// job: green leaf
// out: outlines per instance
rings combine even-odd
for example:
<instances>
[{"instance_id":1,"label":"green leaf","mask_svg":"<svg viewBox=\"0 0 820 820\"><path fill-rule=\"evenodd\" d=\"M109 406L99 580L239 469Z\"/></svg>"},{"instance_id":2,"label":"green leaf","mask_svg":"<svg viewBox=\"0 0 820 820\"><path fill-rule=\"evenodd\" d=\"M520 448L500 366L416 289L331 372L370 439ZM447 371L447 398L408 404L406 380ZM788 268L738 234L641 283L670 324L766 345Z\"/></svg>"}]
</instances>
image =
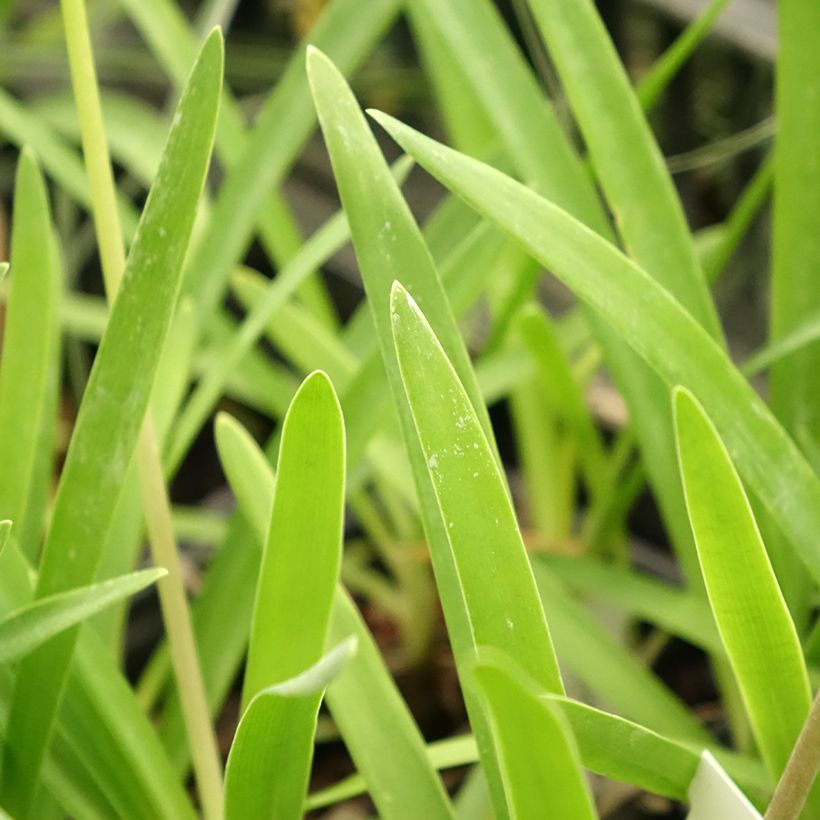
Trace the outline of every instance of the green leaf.
<instances>
[{"instance_id":1,"label":"green leaf","mask_svg":"<svg viewBox=\"0 0 820 820\"><path fill-rule=\"evenodd\" d=\"M602 440L585 402L581 389L562 348L555 328L543 309L533 303L521 311L517 323L517 328L537 366L541 385L549 396L549 405L559 414L562 421L568 425L577 442L580 460L586 485L593 495L600 494L606 475L605 452Z\"/></svg>"},{"instance_id":2,"label":"green leaf","mask_svg":"<svg viewBox=\"0 0 820 820\"><path fill-rule=\"evenodd\" d=\"M343 674L333 682L327 693L327 700L346 745L358 768L366 779L368 789L381 814L387 818L450 818L452 811L437 774L428 762L422 737L358 610L340 585L335 597L329 637L330 643L339 643L352 634L359 644L356 656L350 660ZM224 426L222 452L229 454L224 464L241 509L248 516L259 542L264 541L274 490L273 472L251 437L234 421L230 435ZM225 678L230 682L231 669Z\"/></svg>"},{"instance_id":3,"label":"green leaf","mask_svg":"<svg viewBox=\"0 0 820 820\"><path fill-rule=\"evenodd\" d=\"M393 277L401 277L427 310L430 320L465 388L489 441L493 441L488 415L480 395L471 364L433 262L422 237L350 89L330 61L314 48L308 52L308 72L314 99L342 201L347 216L384 363L399 416L412 467L427 536L439 585L452 591L444 599L448 629L458 662L463 662L473 650L471 630L463 605L455 570L446 543L446 534L403 390L390 327L389 288ZM481 726L483 716L468 692L468 709L484 752L492 754L488 731ZM354 381L341 400L348 414L348 397L361 408L363 391ZM504 817L502 788L499 777L492 778L497 811ZM350 449L353 454L360 451L351 431Z\"/></svg>"},{"instance_id":4,"label":"green leaf","mask_svg":"<svg viewBox=\"0 0 820 820\"><path fill-rule=\"evenodd\" d=\"M546 817L583 819L596 817L593 801L581 769L579 753L570 727L560 710L547 701L541 699L537 688L509 662L494 658L492 662L480 659L474 674L485 701L498 748L511 814L521 820L534 820Z\"/></svg>"},{"instance_id":5,"label":"green leaf","mask_svg":"<svg viewBox=\"0 0 820 820\"><path fill-rule=\"evenodd\" d=\"M185 292L193 295L202 316L210 315L223 291L232 267L251 241L254 218L269 191L281 182L315 123L315 113L310 103L304 69L304 45L292 56L282 77L259 113L244 145L244 149L233 165L215 201L210 223L215 229L206 232L186 265ZM352 72L359 65L400 9L398 0L371 0L365 5L358 0L334 0L326 8L310 33L311 42L327 50L346 72Z\"/></svg>"},{"instance_id":6,"label":"green leaf","mask_svg":"<svg viewBox=\"0 0 820 820\"><path fill-rule=\"evenodd\" d=\"M60 632L83 621L108 606L139 591L167 574L164 569L148 569L95 584L40 598L22 609L7 616L0 621L0 663L7 663L18 659Z\"/></svg>"},{"instance_id":7,"label":"green leaf","mask_svg":"<svg viewBox=\"0 0 820 820\"><path fill-rule=\"evenodd\" d=\"M690 23L654 63L650 69L640 80L635 92L642 109L647 112L651 110L674 78L697 49L703 40L711 31L715 23L727 6L730 0L714 0Z\"/></svg>"},{"instance_id":8,"label":"green leaf","mask_svg":"<svg viewBox=\"0 0 820 820\"><path fill-rule=\"evenodd\" d=\"M816 534L820 529L820 481L759 396L734 367L724 351L670 295L636 265L560 209L499 172L436 143L383 114L374 114L406 151L443 182L464 197L477 210L501 226L585 301L594 307L669 385L681 384L696 392L723 438L730 453L751 490L761 499L815 578L820 581L820 554L816 549Z\"/></svg>"},{"instance_id":9,"label":"green leaf","mask_svg":"<svg viewBox=\"0 0 820 820\"><path fill-rule=\"evenodd\" d=\"M54 131L40 118L33 114L29 107L16 100L4 90L0 88L0 126L4 135L13 143L21 147L26 146L33 150L50 176L81 205L91 211L91 195L81 156L58 134ZM132 236L137 224L137 216L131 203L123 196L118 201L120 217L127 235Z\"/></svg>"},{"instance_id":10,"label":"green leaf","mask_svg":"<svg viewBox=\"0 0 820 820\"><path fill-rule=\"evenodd\" d=\"M283 425L271 519L258 582L242 698L245 707L258 692L277 681L292 677L317 662L324 650L333 594L338 579L342 545L345 489L345 454L344 427L338 400L328 377L318 370L306 379L294 397Z\"/></svg>"},{"instance_id":11,"label":"green leaf","mask_svg":"<svg viewBox=\"0 0 820 820\"><path fill-rule=\"evenodd\" d=\"M304 672L263 689L256 693L242 716L229 755L226 772L226 796L225 815L228 820L253 820L257 818L287 818L301 816L308 779L317 715L325 689L356 651L356 638L350 638L335 647Z\"/></svg>"},{"instance_id":12,"label":"green leaf","mask_svg":"<svg viewBox=\"0 0 820 820\"><path fill-rule=\"evenodd\" d=\"M153 379L174 308L180 273L210 155L222 74L222 40L216 32L205 43L179 107L177 124L171 130L164 160L148 199L109 323L99 349L69 447L40 568L37 595L41 597L92 581L149 398ZM27 658L19 672L8 728L3 781L4 803L22 818L27 814L77 636L77 629L68 630Z\"/></svg>"},{"instance_id":13,"label":"green leaf","mask_svg":"<svg viewBox=\"0 0 820 820\"><path fill-rule=\"evenodd\" d=\"M396 282L391 299L393 332L402 379L447 534L447 547L451 552L464 598L475 643L505 651L522 669L550 691L563 691L546 622L505 481L470 402L431 327L410 295ZM440 592L444 601L451 591L443 587Z\"/></svg>"},{"instance_id":14,"label":"green leaf","mask_svg":"<svg viewBox=\"0 0 820 820\"><path fill-rule=\"evenodd\" d=\"M460 66L464 79L471 84L476 103L484 107L485 114L502 138L507 154L515 163L521 177L534 183L539 190L560 199L564 207L580 219L605 235L610 233L606 217L594 187L580 160L562 130L554 113L494 4L488 0L410 0L411 15L416 18L424 17L424 25L435 31Z\"/></svg>"},{"instance_id":15,"label":"green leaf","mask_svg":"<svg viewBox=\"0 0 820 820\"><path fill-rule=\"evenodd\" d=\"M534 560L533 568L541 597L559 657L597 697L600 701L628 718L670 737L705 744L710 742L711 737L681 700L664 685L645 665L614 638L554 576L542 560Z\"/></svg>"},{"instance_id":16,"label":"green leaf","mask_svg":"<svg viewBox=\"0 0 820 820\"><path fill-rule=\"evenodd\" d=\"M708 416L690 392L679 387L673 395L680 467L688 511L709 599L726 652L738 683L761 754L772 776L779 776L785 765L812 704L808 678L797 633L779 588L742 485L729 456Z\"/></svg>"},{"instance_id":17,"label":"green leaf","mask_svg":"<svg viewBox=\"0 0 820 820\"><path fill-rule=\"evenodd\" d=\"M778 4L779 43L775 94L777 121L774 168L776 194L774 198L771 321L773 339L777 340L816 314L820 306L816 285L820 262L820 237L814 226L820 221L820 166L815 162L816 144L811 135L820 130L820 51L817 47L817 33L820 28L820 6L810 0L784 0ZM789 432L806 436L817 447L820 442L817 431L820 420L820 396L816 376L820 362L820 347L812 346L774 365L771 374L771 399L774 410Z\"/></svg>"},{"instance_id":18,"label":"green leaf","mask_svg":"<svg viewBox=\"0 0 820 820\"><path fill-rule=\"evenodd\" d=\"M592 0L576 0L570 3L556 3L549 0L529 0L529 4L560 77L604 192L613 212L617 214L617 227L630 256L674 295L711 334L720 340L722 336L715 308L702 275L682 209L659 148L654 140L625 71Z\"/></svg>"},{"instance_id":19,"label":"green leaf","mask_svg":"<svg viewBox=\"0 0 820 820\"><path fill-rule=\"evenodd\" d=\"M14 199L14 215L11 244L12 275L4 324L3 355L0 361L0 462L4 467L0 474L0 516L22 524L28 515L42 523L45 500L37 490L43 480L42 473L51 474L51 445L56 413L52 395L57 378L59 340L56 321L60 292L60 281L45 187L35 160L28 150L20 155ZM27 555L35 555L39 544L39 538L19 545Z\"/></svg>"}]
</instances>

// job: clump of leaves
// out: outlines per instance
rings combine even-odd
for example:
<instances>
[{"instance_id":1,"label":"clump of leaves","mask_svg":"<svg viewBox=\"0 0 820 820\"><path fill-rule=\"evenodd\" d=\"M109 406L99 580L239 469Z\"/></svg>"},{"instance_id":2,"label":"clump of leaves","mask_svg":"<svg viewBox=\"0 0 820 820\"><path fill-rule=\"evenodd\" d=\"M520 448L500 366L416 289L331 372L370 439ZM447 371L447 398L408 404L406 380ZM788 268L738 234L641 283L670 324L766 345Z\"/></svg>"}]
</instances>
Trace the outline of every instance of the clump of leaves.
<instances>
[{"instance_id":1,"label":"clump of leaves","mask_svg":"<svg viewBox=\"0 0 820 820\"><path fill-rule=\"evenodd\" d=\"M192 27L171 0L121 0L116 9L133 23L175 90L171 117L99 88L84 0L62 0L72 93L26 104L0 93L0 131L21 148L15 180L0 387L0 615L1 806L14 817L294 818L365 794L383 818L592 818L605 810L599 784L609 780L690 805L692 818L817 817L820 707L811 703L819 651L814 601L820 579L816 359L820 206L820 10L810 0L780 0L776 152L709 240L693 235L646 114L727 5L715 0L634 89L592 1L516 3L530 41L548 53L587 155L581 156L491 0L329 0L251 123L223 80L223 42L213 20L231 16L233 4L214 2ZM401 11L407 16L452 145L448 147L377 111L371 117L447 190L438 209L420 226L401 192L411 159L389 166L346 78L360 69ZM710 288L774 184L772 340L744 369L731 359ZM606 629L594 614L603 604L704 650L713 671L725 722L719 738L656 672L629 629ZM470 731L428 743L397 685L396 671L424 663L445 628ZM343 208L310 238L302 238L280 186L318 122ZM237 509L228 515L173 505L169 485L223 396L234 412L216 414L215 445ZM626 516L645 479L656 498L684 581L680 587L633 569ZM156 582L166 635L133 686L122 669L127 597ZM75 282L91 246L52 221L46 179L95 235L108 301L79 292ZM366 294L361 306L342 323L319 269L351 240ZM589 378L602 362L620 391L630 418L609 443L585 398ZM521 469L521 493L512 494L487 409L498 400L508 401ZM330 786L310 787L314 758L327 740L343 743L354 772ZM544 268L574 292L580 305L558 318L537 302L537 283ZM179 544L193 538L213 547L198 590L187 590ZM65 370L77 389L78 412L63 459L57 422ZM241 691L234 735L221 749L214 727L239 675ZM468 347L462 328L479 301L490 321L487 333ZM243 424L246 407L271 421L272 436L262 448ZM243 264L255 237L277 273L271 280ZM113 175L112 158L148 196L140 212ZM373 611L396 626L392 652L371 633ZM769 369L770 401L762 399L747 374ZM136 570L145 539L156 569ZM97 347L88 373L80 367L85 341ZM247 311L239 318L225 303L230 289ZM222 173L208 179L213 152Z\"/></svg>"}]
</instances>

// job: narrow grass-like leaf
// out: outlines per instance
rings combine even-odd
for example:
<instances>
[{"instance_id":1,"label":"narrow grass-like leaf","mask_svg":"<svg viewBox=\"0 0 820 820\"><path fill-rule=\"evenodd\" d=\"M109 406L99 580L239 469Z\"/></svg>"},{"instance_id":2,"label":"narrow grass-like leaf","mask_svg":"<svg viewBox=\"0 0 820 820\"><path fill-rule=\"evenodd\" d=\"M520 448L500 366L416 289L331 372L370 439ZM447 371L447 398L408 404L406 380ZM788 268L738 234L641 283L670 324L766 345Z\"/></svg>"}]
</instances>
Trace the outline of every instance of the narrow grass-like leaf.
<instances>
[{"instance_id":1,"label":"narrow grass-like leaf","mask_svg":"<svg viewBox=\"0 0 820 820\"><path fill-rule=\"evenodd\" d=\"M580 820L596 818L594 804L580 765L580 758L571 728L561 712L547 700L539 699L538 689L510 663L503 664L494 658L491 663L482 659L473 671L488 710L501 761L506 790L512 816L524 820L548 817L562 817Z\"/></svg>"},{"instance_id":2,"label":"narrow grass-like leaf","mask_svg":"<svg viewBox=\"0 0 820 820\"><path fill-rule=\"evenodd\" d=\"M542 608L504 480L469 399L445 353L413 298L396 282L391 299L393 333L402 380L443 520L446 524L447 541L463 593L474 642L507 652L528 674L551 691L562 692L562 686Z\"/></svg>"},{"instance_id":3,"label":"narrow grass-like leaf","mask_svg":"<svg viewBox=\"0 0 820 820\"><path fill-rule=\"evenodd\" d=\"M135 593L158 580L167 573L162 569L148 569L95 584L40 598L24 608L0 620L0 663L7 663L18 659L63 630L75 625L114 603Z\"/></svg>"},{"instance_id":4,"label":"narrow grass-like leaf","mask_svg":"<svg viewBox=\"0 0 820 820\"><path fill-rule=\"evenodd\" d=\"M606 217L589 178L579 158L562 132L559 123L493 3L488 0L410 0L410 10L414 17L425 17L424 25L434 28L460 65L464 78L472 84L477 103L483 106L486 114L504 140L504 145L523 178L534 183L539 189L561 199L563 206L580 219L605 234L609 233ZM487 60L488 53L493 55L493 60Z\"/></svg>"},{"instance_id":5,"label":"narrow grass-like leaf","mask_svg":"<svg viewBox=\"0 0 820 820\"><path fill-rule=\"evenodd\" d=\"M176 468L217 400L232 370L264 332L265 327L311 272L322 264L349 240L349 230L344 213L340 212L332 217L308 239L296 254L267 286L264 296L256 301L233 339L222 349L180 414L171 439L167 461L172 471ZM397 163L394 170L398 179L403 180L409 172L412 163L406 160Z\"/></svg>"},{"instance_id":6,"label":"narrow grass-like leaf","mask_svg":"<svg viewBox=\"0 0 820 820\"><path fill-rule=\"evenodd\" d=\"M669 385L681 384L697 392L748 485L762 501L816 579L820 580L820 554L816 549L816 535L820 530L820 481L759 396L733 366L727 355L671 296L635 264L561 210L505 175L447 148L382 114L374 114L406 151L443 182L464 197L475 208L502 227L583 299L593 306Z\"/></svg>"},{"instance_id":7,"label":"narrow grass-like leaf","mask_svg":"<svg viewBox=\"0 0 820 820\"><path fill-rule=\"evenodd\" d=\"M602 236L614 240L614 233L591 179L566 138L503 21L489 0L412 0L411 13L430 17L429 26L437 26L439 38L450 48L472 90L474 100L494 126L501 142L500 151L512 163L518 177ZM674 463L674 443L665 385L594 311L583 311L603 350L605 361L627 403L638 437L647 472L688 582L701 583ZM493 54L493 61L486 60L487 54Z\"/></svg>"},{"instance_id":8,"label":"narrow grass-like leaf","mask_svg":"<svg viewBox=\"0 0 820 820\"><path fill-rule=\"evenodd\" d=\"M548 392L551 406L560 414L561 420L569 426L578 444L579 456L586 485L593 496L599 493L606 475L605 454L602 440L587 408L581 390L562 349L555 329L543 310L535 304L523 310L518 319L517 328L536 363L543 389Z\"/></svg>"},{"instance_id":9,"label":"narrow grass-like leaf","mask_svg":"<svg viewBox=\"0 0 820 820\"><path fill-rule=\"evenodd\" d=\"M313 752L313 744L318 710L326 688L356 651L356 638L350 638L331 650L305 671L256 692L240 721L228 760L226 772L226 820L274 820L301 816Z\"/></svg>"},{"instance_id":10,"label":"narrow grass-like leaf","mask_svg":"<svg viewBox=\"0 0 820 820\"><path fill-rule=\"evenodd\" d=\"M266 529L270 520L271 505L275 486L274 475L265 456L245 427L233 417L225 413L219 413L215 423L215 437L218 454L229 485L243 506L243 511L252 523L267 522L259 531L263 536L260 541L265 542Z\"/></svg>"},{"instance_id":11,"label":"narrow grass-like leaf","mask_svg":"<svg viewBox=\"0 0 820 820\"><path fill-rule=\"evenodd\" d=\"M691 22L655 62L639 83L635 92L642 109L647 112L653 108L663 92L696 50L705 37L709 34L717 20L728 5L729 0L713 0L696 19Z\"/></svg>"},{"instance_id":12,"label":"narrow grass-like leaf","mask_svg":"<svg viewBox=\"0 0 820 820\"><path fill-rule=\"evenodd\" d=\"M720 339L722 335L716 312L701 272L686 221L659 148L654 140L620 61L592 0L577 0L571 3L555 3L548 0L529 0L529 4L560 76L604 192L617 219L618 230L631 257L679 299L713 336Z\"/></svg>"},{"instance_id":13,"label":"narrow grass-like leaf","mask_svg":"<svg viewBox=\"0 0 820 820\"><path fill-rule=\"evenodd\" d=\"M180 272L210 155L222 72L222 42L217 32L207 40L180 105L177 125L172 129L160 171L148 199L123 280L89 380L67 456L40 569L37 595L42 596L87 583L92 579L136 441L175 302ZM3 775L4 802L22 817L27 813L78 633L70 629L27 658L20 670L10 717Z\"/></svg>"},{"instance_id":14,"label":"narrow grass-like leaf","mask_svg":"<svg viewBox=\"0 0 820 820\"><path fill-rule=\"evenodd\" d=\"M81 633L74 666L68 680L66 695L58 717L59 735L54 736L57 749L69 746L77 751L86 773L116 809L115 813L151 820L155 818L194 818L193 808L179 780L175 778L153 727L138 706L127 681L111 661L111 657L91 629ZM13 542L0 556L0 605L5 615L31 604L33 590L29 566ZM11 696L10 680L3 709L7 709Z\"/></svg>"},{"instance_id":15,"label":"narrow grass-like leaf","mask_svg":"<svg viewBox=\"0 0 820 820\"><path fill-rule=\"evenodd\" d=\"M91 194L81 158L63 138L49 127L43 120L32 113L27 106L16 100L4 90L0 89L0 120L2 131L10 141L21 147L28 146L33 150L46 171L79 203L90 210L91 204ZM132 205L124 196L118 200L120 218L128 236L132 236L137 224L137 216Z\"/></svg>"},{"instance_id":16,"label":"narrow grass-like leaf","mask_svg":"<svg viewBox=\"0 0 820 820\"><path fill-rule=\"evenodd\" d=\"M22 523L35 496L33 485L37 483L36 471L41 448L41 430L50 428L46 415L51 409L49 382L54 379L58 344L55 320L59 299L60 285L45 187L34 158L27 150L20 155L14 199L11 258L13 266L3 338L3 355L0 364L0 462L4 467L0 474L0 516ZM19 545L27 554L34 555L39 543Z\"/></svg>"},{"instance_id":17,"label":"narrow grass-like leaf","mask_svg":"<svg viewBox=\"0 0 820 820\"><path fill-rule=\"evenodd\" d=\"M428 760L420 732L355 605L341 587L336 596L329 640L335 643L344 635L356 635L360 648L342 674L330 685L326 696L331 712L352 757L381 816L398 820L412 820L416 817L452 818L453 811L433 764Z\"/></svg>"},{"instance_id":18,"label":"narrow grass-like leaf","mask_svg":"<svg viewBox=\"0 0 820 820\"><path fill-rule=\"evenodd\" d=\"M373 639L355 605L340 586L336 593L330 627L329 641L335 644L354 634L358 644L357 655L350 660L344 672L328 689L327 699L346 744L358 768L364 775L370 793L383 817L410 819L419 816L444 819L452 816L452 811L436 772L428 762L422 737L387 668ZM232 444L223 447L223 452L230 453L225 465L241 508L248 516L259 544L265 539L274 490L273 471L249 435L235 431L230 436ZM232 670L228 669L227 675L222 675L225 687L230 683ZM233 476L242 476L242 483L233 483ZM227 426L223 432L224 440L228 439Z\"/></svg>"},{"instance_id":19,"label":"narrow grass-like leaf","mask_svg":"<svg viewBox=\"0 0 820 820\"><path fill-rule=\"evenodd\" d=\"M737 680L761 754L773 776L780 776L810 708L811 694L799 640L773 572L744 490L729 456L709 418L691 393L677 388L674 400L680 467L690 519L707 590L718 629Z\"/></svg>"},{"instance_id":20,"label":"narrow grass-like leaf","mask_svg":"<svg viewBox=\"0 0 820 820\"><path fill-rule=\"evenodd\" d=\"M260 571L242 697L244 709L258 692L274 683L294 676L317 662L324 651L333 594L338 578L342 547L345 474L344 426L336 394L327 376L318 370L306 379L295 396L284 422L277 469L277 479L267 540Z\"/></svg>"},{"instance_id":21,"label":"narrow grass-like leaf","mask_svg":"<svg viewBox=\"0 0 820 820\"><path fill-rule=\"evenodd\" d=\"M820 128L820 51L817 47L817 33L820 29L820 6L810 0L784 0L778 4L779 43L776 77L777 131L774 162L775 190L774 198L771 321L773 339L781 338L817 313L820 303L816 282L820 268L820 235L815 227L820 219L820 163L815 162L817 147L812 137ZM770 375L772 407L787 429L800 440L804 435L816 449L820 441L817 431L820 423L820 392L816 377L820 363L820 347L813 346L775 364Z\"/></svg>"}]
</instances>

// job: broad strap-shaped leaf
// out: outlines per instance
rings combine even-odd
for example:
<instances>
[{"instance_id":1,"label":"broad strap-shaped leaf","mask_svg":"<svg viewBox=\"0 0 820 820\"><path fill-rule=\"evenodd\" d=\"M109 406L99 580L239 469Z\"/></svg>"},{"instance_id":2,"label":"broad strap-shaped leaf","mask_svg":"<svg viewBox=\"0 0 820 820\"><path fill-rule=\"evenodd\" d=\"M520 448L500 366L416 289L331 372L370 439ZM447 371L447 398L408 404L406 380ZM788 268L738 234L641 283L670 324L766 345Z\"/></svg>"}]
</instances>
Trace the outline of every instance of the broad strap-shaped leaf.
<instances>
[{"instance_id":1,"label":"broad strap-shaped leaf","mask_svg":"<svg viewBox=\"0 0 820 820\"><path fill-rule=\"evenodd\" d=\"M324 652L333 595L338 579L342 547L345 483L345 445L342 415L333 386L324 372L316 371L305 380L293 400L285 418L276 473L277 477L269 528L258 581L242 698L244 708L258 692L276 682L290 678L316 663Z\"/></svg>"},{"instance_id":2,"label":"broad strap-shaped leaf","mask_svg":"<svg viewBox=\"0 0 820 820\"><path fill-rule=\"evenodd\" d=\"M163 162L146 204L124 277L92 370L67 455L40 568L37 596L43 596L91 582L148 403L154 375L174 309L181 268L210 156L222 76L223 51L221 37L217 31L206 40L179 106L176 124L171 131ZM3 774L3 802L20 817L27 816L76 639L77 630L68 630L27 658L18 675L8 727Z\"/></svg>"},{"instance_id":3,"label":"broad strap-shaped leaf","mask_svg":"<svg viewBox=\"0 0 820 820\"><path fill-rule=\"evenodd\" d=\"M394 284L391 302L393 330L397 357L405 390L441 514L446 524L447 542L463 593L473 638L476 644L506 652L523 670L550 691L563 692L548 628L504 478L459 379L422 312L399 282ZM440 589L443 599L450 592Z\"/></svg>"},{"instance_id":4,"label":"broad strap-shaped leaf","mask_svg":"<svg viewBox=\"0 0 820 820\"><path fill-rule=\"evenodd\" d=\"M714 422L745 481L766 506L815 578L820 580L820 554L815 545L820 526L820 481L762 400L731 363L727 355L673 297L633 263L562 210L505 175L421 135L384 114L373 114L410 155L480 212L504 229L586 302L593 306L669 385L681 384L696 392Z\"/></svg>"},{"instance_id":5,"label":"broad strap-shaped leaf","mask_svg":"<svg viewBox=\"0 0 820 820\"><path fill-rule=\"evenodd\" d=\"M593 801L581 767L579 752L570 727L560 710L549 701L541 699L537 688L511 662L503 663L504 659L492 656L492 660L480 660L473 673L483 696L490 719L502 769L511 815L519 820L534 820L547 817L593 820L596 816Z\"/></svg>"},{"instance_id":6,"label":"broad strap-shaped leaf","mask_svg":"<svg viewBox=\"0 0 820 820\"><path fill-rule=\"evenodd\" d=\"M390 284L394 278L401 278L421 304L469 396L474 409L490 442L494 442L488 415L481 397L469 358L430 253L352 93L341 74L323 54L312 48L308 53L308 75L321 126L348 221L381 352L400 422L418 493L426 537L434 546L431 550L433 565L439 587L449 591L442 597L448 629L458 664L473 654L475 646L453 562L446 546L446 533L404 393L393 343L390 321ZM490 737L482 713L466 691L467 705L479 743L487 756L493 755ZM503 819L505 812L500 776L491 769L488 774L497 812ZM341 398L345 409L351 400L361 405L360 387L355 381ZM360 452L351 435L350 453Z\"/></svg>"},{"instance_id":7,"label":"broad strap-shaped leaf","mask_svg":"<svg viewBox=\"0 0 820 820\"><path fill-rule=\"evenodd\" d=\"M114 603L135 593L155 582L166 574L165 569L148 569L83 587L37 599L32 603L0 620L0 663L8 663L24 656L33 649L64 630L81 622Z\"/></svg>"},{"instance_id":8,"label":"broad strap-shaped leaf","mask_svg":"<svg viewBox=\"0 0 820 820\"><path fill-rule=\"evenodd\" d=\"M34 157L27 149L20 154L15 188L11 246L12 272L4 323L3 354L0 363L0 465L0 516L18 522L16 536L19 544L22 524L27 516L37 517L41 524L45 500L38 491L44 480L38 471L50 476L51 432L56 422L55 387L57 379L59 339L56 322L60 292L60 281L45 186ZM32 539L32 543L20 543L21 549L32 557L35 553L40 541Z\"/></svg>"},{"instance_id":9,"label":"broad strap-shaped leaf","mask_svg":"<svg viewBox=\"0 0 820 820\"><path fill-rule=\"evenodd\" d=\"M701 271L681 206L659 148L652 135L624 69L592 0L576 0L570 3L556 3L549 0L529 0L529 5L555 64L604 192L617 219L618 230L631 257L665 287L718 339L722 336L716 311Z\"/></svg>"},{"instance_id":10,"label":"broad strap-shaped leaf","mask_svg":"<svg viewBox=\"0 0 820 820\"><path fill-rule=\"evenodd\" d=\"M358 641L357 655L350 659L343 674L332 683L327 693L327 700L346 745L367 783L367 789L383 817L409 820L418 817L446 819L452 817L452 810L437 773L428 761L422 736L356 606L340 584L336 592L330 627L330 642L336 644L352 634ZM225 446L228 436L223 429L221 452L230 455L223 463L241 510L246 514L260 543L266 536L275 483L272 469L250 435L235 421L231 445Z\"/></svg>"},{"instance_id":11,"label":"broad strap-shaped leaf","mask_svg":"<svg viewBox=\"0 0 820 820\"><path fill-rule=\"evenodd\" d=\"M302 673L264 688L255 694L240 720L227 762L225 816L227 820L272 820L301 817L310 770L317 715L326 688L356 651L356 638L350 638L335 647Z\"/></svg>"},{"instance_id":12,"label":"broad strap-shaped leaf","mask_svg":"<svg viewBox=\"0 0 820 820\"><path fill-rule=\"evenodd\" d=\"M673 393L680 468L689 515L708 596L725 649L738 684L760 752L774 778L782 772L810 708L811 698L808 677L797 633L780 590L740 480L728 454L706 413L690 392L680 388Z\"/></svg>"}]
</instances>

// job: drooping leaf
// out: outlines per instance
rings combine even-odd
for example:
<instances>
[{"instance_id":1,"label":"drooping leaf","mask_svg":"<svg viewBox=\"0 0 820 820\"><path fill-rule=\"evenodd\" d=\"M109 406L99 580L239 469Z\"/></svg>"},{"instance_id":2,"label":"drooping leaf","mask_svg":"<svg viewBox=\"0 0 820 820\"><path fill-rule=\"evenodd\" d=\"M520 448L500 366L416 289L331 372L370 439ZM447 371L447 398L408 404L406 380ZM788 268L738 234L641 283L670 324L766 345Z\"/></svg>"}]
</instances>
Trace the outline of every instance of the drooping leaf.
<instances>
[{"instance_id":1,"label":"drooping leaf","mask_svg":"<svg viewBox=\"0 0 820 820\"><path fill-rule=\"evenodd\" d=\"M267 818L287 818L301 816L307 784L318 710L326 688L356 651L356 638L350 638L332 649L304 672L264 688L255 693L240 721L227 763L225 817L229 820L253 820Z\"/></svg>"},{"instance_id":2,"label":"drooping leaf","mask_svg":"<svg viewBox=\"0 0 820 820\"><path fill-rule=\"evenodd\" d=\"M332 683L327 693L327 700L343 738L360 772L364 775L368 790L383 816L411 819L420 816L445 819L452 816L452 810L437 774L427 759L422 737L369 631L355 605L342 587L336 591L328 641L335 644L354 634L358 644L357 655L350 659L343 674ZM227 460L229 478L242 510L248 515L256 537L261 544L265 537L274 490L273 471L249 435L231 434L230 456ZM234 476L242 476L241 483L233 483Z\"/></svg>"},{"instance_id":3,"label":"drooping leaf","mask_svg":"<svg viewBox=\"0 0 820 820\"><path fill-rule=\"evenodd\" d=\"M35 648L62 631L83 621L108 606L145 588L166 574L164 569L149 569L37 599L32 603L0 620L0 663L7 663L19 659Z\"/></svg>"},{"instance_id":4,"label":"drooping leaf","mask_svg":"<svg viewBox=\"0 0 820 820\"><path fill-rule=\"evenodd\" d=\"M593 820L596 816L593 801L581 767L579 752L569 724L559 709L547 700L539 699L537 688L510 663L503 663L503 656L489 661L480 659L474 673L489 714L502 768L511 815L522 820L534 820L545 817L561 817Z\"/></svg>"},{"instance_id":5,"label":"drooping leaf","mask_svg":"<svg viewBox=\"0 0 820 820\"><path fill-rule=\"evenodd\" d=\"M695 320L661 287L608 243L591 233L567 214L503 174L443 146L382 114L374 114L409 154L482 213L502 227L604 317L669 385L681 384L697 392L748 485L762 501L815 578L820 580L820 555L814 547L820 526L820 481L759 396L733 366L728 357Z\"/></svg>"}]
</instances>

